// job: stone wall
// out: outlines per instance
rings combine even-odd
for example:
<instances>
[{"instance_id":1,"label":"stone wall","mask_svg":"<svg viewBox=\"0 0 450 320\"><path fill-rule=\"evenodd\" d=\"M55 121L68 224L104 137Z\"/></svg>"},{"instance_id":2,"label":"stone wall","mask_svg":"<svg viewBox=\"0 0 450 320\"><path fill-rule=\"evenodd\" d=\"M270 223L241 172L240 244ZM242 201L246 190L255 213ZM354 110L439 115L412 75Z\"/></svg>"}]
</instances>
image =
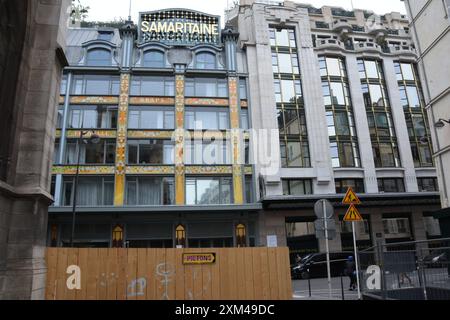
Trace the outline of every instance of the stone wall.
<instances>
[{"instance_id":1,"label":"stone wall","mask_svg":"<svg viewBox=\"0 0 450 320\"><path fill-rule=\"evenodd\" d=\"M0 3L8 13L17 11L18 6L28 8L21 11L22 16L8 16L7 19L23 19L26 28L19 70L11 73L16 73L15 96L12 102L11 131L9 136L1 137L8 140L11 147L9 151L10 161L8 165L7 176L0 185L0 299L43 299L45 286L45 250L48 206L53 202L49 193L51 181L50 172L53 152L58 91L62 69L65 65L64 49L65 43L65 22L68 18L68 8L71 0L22 0L13 2ZM14 79L15 74L11 74L9 79Z\"/></svg>"}]
</instances>

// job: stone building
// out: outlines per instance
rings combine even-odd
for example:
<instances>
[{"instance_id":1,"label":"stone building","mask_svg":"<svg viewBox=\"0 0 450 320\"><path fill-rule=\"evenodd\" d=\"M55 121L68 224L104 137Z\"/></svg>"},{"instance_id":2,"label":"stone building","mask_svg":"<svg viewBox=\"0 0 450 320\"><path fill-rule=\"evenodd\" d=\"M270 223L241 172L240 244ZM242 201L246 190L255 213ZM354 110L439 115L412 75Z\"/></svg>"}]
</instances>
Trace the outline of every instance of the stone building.
<instances>
[{"instance_id":1,"label":"stone building","mask_svg":"<svg viewBox=\"0 0 450 320\"><path fill-rule=\"evenodd\" d=\"M332 250L350 250L352 242L349 225L341 221L347 209L340 204L348 187L353 187L363 202L359 208L365 220L357 229L359 247L370 247L378 241L395 242L440 237L439 226L431 214L440 205L420 77L416 64L417 54L409 32L407 17L395 12L378 17L362 9L349 12L339 8L324 7L320 9L290 2L244 1L226 13L225 29L220 32L219 17L184 9L141 13L137 26L130 21L120 29L95 26L71 29L68 36L69 67L65 68L60 100L52 183L55 202L49 211L48 245L70 247L72 240L74 185L78 190L73 244L85 247L208 247L263 246L270 244L288 245L293 255L323 250L324 242L315 238L313 204L323 197L332 201L336 210L337 235L332 242ZM212 147L216 156L212 163L205 158L205 150ZM78 185L76 179L78 154L80 158ZM260 139L261 132L271 136L268 140ZM211 136L226 136L212 141Z\"/></svg>"},{"instance_id":2,"label":"stone building","mask_svg":"<svg viewBox=\"0 0 450 320\"><path fill-rule=\"evenodd\" d=\"M1 0L0 5L0 201L0 299L43 299L45 286L45 255L48 206L53 202L50 194L51 178L51 159L53 152L57 109L58 89L62 70L67 64L64 51L65 43L65 29L70 1L64 0L47 1L41 0L25 0L9 1Z\"/></svg>"},{"instance_id":3,"label":"stone building","mask_svg":"<svg viewBox=\"0 0 450 320\"><path fill-rule=\"evenodd\" d=\"M446 56L450 50L450 1L446 0L420 1L412 1L406 0L405 3L408 13L411 18L411 34L416 45L418 56L418 64L423 85L426 107L428 111L434 149L435 161L438 174L441 193L441 202L444 209L442 217L450 218L450 169L450 112L449 108L450 100L450 59Z\"/></svg>"}]
</instances>

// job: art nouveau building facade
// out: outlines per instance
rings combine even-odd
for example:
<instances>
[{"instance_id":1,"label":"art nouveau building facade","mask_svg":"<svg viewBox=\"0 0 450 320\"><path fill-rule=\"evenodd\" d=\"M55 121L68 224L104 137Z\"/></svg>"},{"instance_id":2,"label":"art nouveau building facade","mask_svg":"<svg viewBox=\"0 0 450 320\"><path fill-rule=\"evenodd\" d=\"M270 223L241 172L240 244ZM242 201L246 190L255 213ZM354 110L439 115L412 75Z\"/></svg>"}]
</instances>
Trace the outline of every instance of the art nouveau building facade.
<instances>
[{"instance_id":1,"label":"art nouveau building facade","mask_svg":"<svg viewBox=\"0 0 450 320\"><path fill-rule=\"evenodd\" d=\"M96 28L72 29L68 36L69 67L65 69L60 101L60 123L58 127L53 172L55 203L50 209L48 241L50 245L69 245L76 164L80 155L75 244L83 246L173 247L179 245L191 247L265 246L269 236L276 236L278 245L289 245L294 254L321 250L323 243L315 239L313 204L324 197L335 203L337 221L346 213L340 202L347 188L352 186L364 202L361 211L367 221L360 225L358 236L360 246L369 246L377 241L400 241L439 236L435 221L428 216L439 204L428 129L413 45L407 31L407 19L394 13L383 16L381 24L367 25L369 14L362 11L348 12L334 8L317 9L289 2L279 5L242 0L240 5L227 12L227 27L219 34L183 34L192 23L219 24L218 17L185 10L169 10L142 14L142 21L148 21L145 34L130 23L120 29ZM348 225L340 223L337 237L331 242L334 250L349 249ZM178 35L174 36L166 26L151 21L180 22ZM260 139L259 133L265 129L276 141ZM94 145L88 138L94 134L101 139Z\"/></svg>"}]
</instances>

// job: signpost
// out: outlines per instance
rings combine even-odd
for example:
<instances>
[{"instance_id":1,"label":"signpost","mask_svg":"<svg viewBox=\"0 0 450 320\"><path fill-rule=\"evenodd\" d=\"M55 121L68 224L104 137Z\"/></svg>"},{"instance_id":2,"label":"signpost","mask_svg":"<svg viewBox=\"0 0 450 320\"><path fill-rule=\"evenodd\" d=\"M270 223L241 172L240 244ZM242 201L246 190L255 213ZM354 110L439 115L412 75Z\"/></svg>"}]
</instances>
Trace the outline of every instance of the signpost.
<instances>
[{"instance_id":1,"label":"signpost","mask_svg":"<svg viewBox=\"0 0 450 320\"><path fill-rule=\"evenodd\" d=\"M315 205L314 210L316 215L319 219L319 225L322 223L320 220L321 218L323 220L323 227L325 234L326 251L327 265L328 280L329 296L330 300L332 298L331 275L330 263L329 240L329 219L334 216L334 209L331 203L327 199L323 199L318 201ZM317 234L317 228L316 230L316 236Z\"/></svg>"},{"instance_id":2,"label":"signpost","mask_svg":"<svg viewBox=\"0 0 450 320\"><path fill-rule=\"evenodd\" d=\"M352 226L353 240L355 257L356 273L357 279L358 299L361 299L360 283L359 274L359 262L357 250L356 235L355 226L355 222L362 221L364 220L355 205L361 204L361 202L353 190L349 188L346 194L342 203L350 206L343 220L347 222L352 222Z\"/></svg>"}]
</instances>

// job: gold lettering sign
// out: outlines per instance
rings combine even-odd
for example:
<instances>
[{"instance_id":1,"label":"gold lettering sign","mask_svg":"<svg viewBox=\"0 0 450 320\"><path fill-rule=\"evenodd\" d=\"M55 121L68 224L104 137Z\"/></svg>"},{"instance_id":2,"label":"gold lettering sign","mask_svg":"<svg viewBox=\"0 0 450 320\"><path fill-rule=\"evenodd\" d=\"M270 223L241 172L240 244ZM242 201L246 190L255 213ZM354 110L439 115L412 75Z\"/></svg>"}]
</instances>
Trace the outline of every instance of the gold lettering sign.
<instances>
[{"instance_id":1,"label":"gold lettering sign","mask_svg":"<svg viewBox=\"0 0 450 320\"><path fill-rule=\"evenodd\" d=\"M219 16L212 16L192 11L182 10L168 10L148 13L141 13L140 28L140 37L143 42L152 41L156 41L170 43L193 44L200 43L219 43L220 39Z\"/></svg>"},{"instance_id":2,"label":"gold lettering sign","mask_svg":"<svg viewBox=\"0 0 450 320\"><path fill-rule=\"evenodd\" d=\"M192 264L196 265L201 264L213 264L216 260L216 254L214 253L189 253L187 254L183 254L183 264L186 265Z\"/></svg>"}]
</instances>

